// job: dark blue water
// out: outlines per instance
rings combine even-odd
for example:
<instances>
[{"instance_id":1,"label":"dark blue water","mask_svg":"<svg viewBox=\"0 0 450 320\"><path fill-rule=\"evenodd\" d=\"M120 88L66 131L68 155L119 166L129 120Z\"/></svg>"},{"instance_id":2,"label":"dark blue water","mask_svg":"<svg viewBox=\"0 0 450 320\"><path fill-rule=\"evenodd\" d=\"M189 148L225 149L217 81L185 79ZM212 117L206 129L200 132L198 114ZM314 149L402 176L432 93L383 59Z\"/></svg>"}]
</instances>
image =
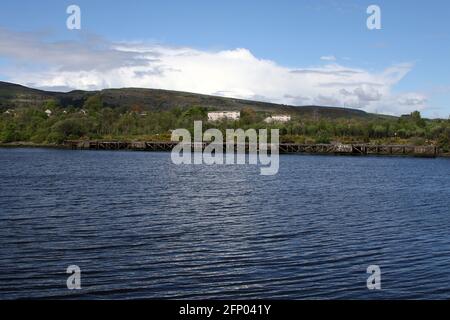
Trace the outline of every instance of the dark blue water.
<instances>
[{"instance_id":1,"label":"dark blue water","mask_svg":"<svg viewBox=\"0 0 450 320\"><path fill-rule=\"evenodd\" d=\"M376 157L281 156L280 171L277 176L260 176L258 167L251 166L174 166L168 153L109 152L32 149L0 149L0 298L84 298L88 299L111 298L257 298L298 299L450 298L450 160ZM374 263L382 269L382 291L368 291L366 268ZM68 291L66 268L73 263L81 268L82 291Z\"/></svg>"}]
</instances>

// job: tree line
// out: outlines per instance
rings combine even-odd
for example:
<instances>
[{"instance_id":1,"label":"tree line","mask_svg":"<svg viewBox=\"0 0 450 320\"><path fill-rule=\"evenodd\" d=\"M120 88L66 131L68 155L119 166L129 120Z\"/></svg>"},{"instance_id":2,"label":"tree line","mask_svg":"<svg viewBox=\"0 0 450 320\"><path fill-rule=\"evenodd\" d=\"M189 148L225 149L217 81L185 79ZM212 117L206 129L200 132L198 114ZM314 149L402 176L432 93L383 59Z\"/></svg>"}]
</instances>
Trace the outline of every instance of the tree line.
<instances>
[{"instance_id":1,"label":"tree line","mask_svg":"<svg viewBox=\"0 0 450 320\"><path fill-rule=\"evenodd\" d=\"M241 111L241 118L236 121L207 122L207 115L213 108L193 106L189 108L176 108L166 111L145 112L141 108L105 107L100 97L94 96L87 99L82 109L69 106L64 108L52 99L40 107L15 109L2 112L0 116L0 143L17 142L32 142L38 144L60 144L67 140L91 139L108 140L132 140L163 141L170 140L172 129L183 128L193 131L193 122L201 119L204 123L204 129L217 128L224 132L228 128L280 129L281 142L304 143L330 143L334 142L349 143L399 144L430 145L438 145L446 152L450 152L450 119L432 120L422 118L420 112L416 111L406 116L398 117L341 118L335 119L325 118L292 116L292 120L286 123L264 123L268 113L256 111L248 107ZM51 115L46 114L45 110L51 110Z\"/></svg>"}]
</instances>

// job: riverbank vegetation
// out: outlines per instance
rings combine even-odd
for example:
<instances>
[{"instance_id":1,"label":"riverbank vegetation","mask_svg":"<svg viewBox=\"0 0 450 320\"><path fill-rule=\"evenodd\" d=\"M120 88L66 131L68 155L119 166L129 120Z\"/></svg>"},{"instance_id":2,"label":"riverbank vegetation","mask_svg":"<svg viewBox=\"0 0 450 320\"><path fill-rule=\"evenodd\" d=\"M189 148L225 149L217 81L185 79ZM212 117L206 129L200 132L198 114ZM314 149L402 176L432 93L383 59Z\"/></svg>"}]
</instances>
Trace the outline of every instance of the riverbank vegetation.
<instances>
[{"instance_id":1,"label":"riverbank vegetation","mask_svg":"<svg viewBox=\"0 0 450 320\"><path fill-rule=\"evenodd\" d=\"M445 152L450 152L450 119L432 120L422 118L418 111L401 117L382 116L369 118L335 119L314 116L308 117L300 117L292 116L291 122L266 124L263 120L270 114L245 107L241 112L241 120L234 121L207 122L207 112L215 109L206 107L174 108L168 111L145 111L140 107L128 108L123 107L115 108L105 107L98 96L91 96L84 104L83 108L62 107L54 100L47 101L42 107L20 108L3 112L0 116L0 143L24 142L39 144L60 144L66 140L90 139L107 140L166 141L170 140L171 130L179 128L186 128L193 131L193 121L203 120L204 130L214 127L224 131L228 128L280 129L281 142L304 143L331 143L335 142L348 143L395 144L430 145L437 145Z\"/></svg>"}]
</instances>

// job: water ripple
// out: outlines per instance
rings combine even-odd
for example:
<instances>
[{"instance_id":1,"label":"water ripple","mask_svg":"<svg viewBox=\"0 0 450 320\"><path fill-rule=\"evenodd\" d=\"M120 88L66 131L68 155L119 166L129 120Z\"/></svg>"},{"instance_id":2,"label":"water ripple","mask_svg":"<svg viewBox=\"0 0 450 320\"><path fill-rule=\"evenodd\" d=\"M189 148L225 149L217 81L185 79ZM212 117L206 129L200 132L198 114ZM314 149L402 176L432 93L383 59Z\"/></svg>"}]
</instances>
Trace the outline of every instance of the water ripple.
<instances>
[{"instance_id":1,"label":"water ripple","mask_svg":"<svg viewBox=\"0 0 450 320\"><path fill-rule=\"evenodd\" d=\"M273 177L260 177L258 168L251 166L174 166L168 153L94 152L29 149L0 149L0 298L107 299L166 298L185 299L260 299L389 299L450 298L450 161L445 159L426 159L363 157L281 156L280 173ZM382 291L374 292L366 289L366 267L373 264L382 267ZM82 269L82 290L74 292L66 289L66 267L74 263Z\"/></svg>"}]
</instances>

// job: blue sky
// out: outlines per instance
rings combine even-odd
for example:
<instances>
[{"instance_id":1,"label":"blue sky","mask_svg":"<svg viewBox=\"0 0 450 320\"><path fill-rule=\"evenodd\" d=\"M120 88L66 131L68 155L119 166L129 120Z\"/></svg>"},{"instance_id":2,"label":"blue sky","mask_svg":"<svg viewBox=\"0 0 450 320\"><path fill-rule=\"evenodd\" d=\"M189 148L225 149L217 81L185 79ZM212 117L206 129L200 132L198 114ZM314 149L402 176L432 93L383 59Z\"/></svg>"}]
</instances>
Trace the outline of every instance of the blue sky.
<instances>
[{"instance_id":1,"label":"blue sky","mask_svg":"<svg viewBox=\"0 0 450 320\"><path fill-rule=\"evenodd\" d=\"M417 1L298 0L294 1L202 1L76 0L18 1L1 3L0 18L0 79L46 88L71 88L92 89L124 85L152 87L217 94L295 104L326 103L330 105L356 107L373 112L402 113L417 108L430 117L448 117L450 111L450 2L445 0ZM134 74L145 74L146 78L131 78L126 70L122 69L115 74L93 67L74 66L65 60L54 63L41 57L61 54L62 43L68 51L75 43L76 51L89 56L90 45L97 46L99 42L104 47L117 49L117 43L126 43L128 53L117 58L117 52L111 53L111 63L126 63L122 59L136 59L129 56L130 46L146 47L145 54L164 56L157 65L146 64L150 71L133 69ZM66 29L66 7L72 4L78 5L82 12L82 30L76 31ZM366 26L366 8L371 4L379 5L382 15L382 30L368 30ZM30 47L42 47L38 54L20 57L5 46L27 48L26 41ZM338 87L336 83L348 83L337 75L356 71L362 74L356 78L347 78L353 85ZM199 56L210 63L201 64L201 59L179 60L180 48L188 48L188 55ZM235 71L247 67L259 77L253 78ZM122 82L114 81L119 73L126 79ZM327 74L327 78L314 78L313 74ZM84 82L75 82L67 78L75 76ZM277 86L287 87L285 91L272 89ZM261 89L252 83L261 79ZM331 71L335 80L331 90ZM192 75L202 73L203 80ZM318 88L327 88L322 95ZM293 73L302 78L292 79ZM208 79L209 69L212 78ZM327 56L335 58L320 59ZM48 78L39 77L38 73ZM396 73L390 72L393 67Z\"/></svg>"}]
</instances>

